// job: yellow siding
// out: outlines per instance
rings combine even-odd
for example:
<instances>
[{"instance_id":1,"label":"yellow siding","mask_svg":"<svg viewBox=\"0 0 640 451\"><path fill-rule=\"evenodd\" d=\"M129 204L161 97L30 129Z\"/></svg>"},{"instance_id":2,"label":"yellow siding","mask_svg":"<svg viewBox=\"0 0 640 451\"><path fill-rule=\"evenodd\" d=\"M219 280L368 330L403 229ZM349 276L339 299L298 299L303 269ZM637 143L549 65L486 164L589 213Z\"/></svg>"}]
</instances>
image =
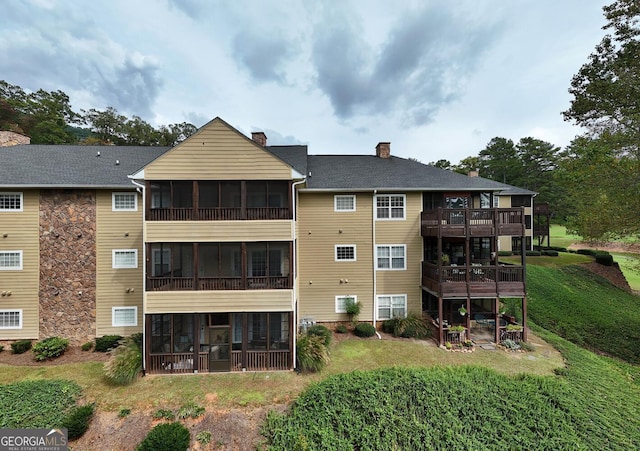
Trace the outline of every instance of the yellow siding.
<instances>
[{"instance_id":1,"label":"yellow siding","mask_svg":"<svg viewBox=\"0 0 640 451\"><path fill-rule=\"evenodd\" d=\"M199 132L178 145L173 149L153 162L145 168L145 179L151 180L289 180L293 177L291 167L219 119L216 119L203 127Z\"/></svg>"},{"instance_id":2,"label":"yellow siding","mask_svg":"<svg viewBox=\"0 0 640 451\"><path fill-rule=\"evenodd\" d=\"M228 312L270 312L277 311L288 312L293 311L293 290L240 290L236 291L199 291L149 292L145 293L145 313L184 313L199 312L203 313Z\"/></svg>"},{"instance_id":3,"label":"yellow siding","mask_svg":"<svg viewBox=\"0 0 640 451\"><path fill-rule=\"evenodd\" d=\"M273 220L263 221L259 220L253 221L145 221L146 242L237 242L244 241L248 242L267 241L291 241L293 237L292 220Z\"/></svg>"},{"instance_id":4,"label":"yellow siding","mask_svg":"<svg viewBox=\"0 0 640 451\"><path fill-rule=\"evenodd\" d=\"M96 246L97 250L96 277L96 336L115 334L124 336L142 331L143 270L144 268L143 257L142 219L143 215L141 195L138 199L138 211L132 212L112 212L112 191L103 190L97 192L96 209ZM120 327L112 327L112 307L124 307L127 306L138 307L138 326ZM138 267L134 269L112 269L112 253L113 249L138 249ZM127 293L128 288L134 291Z\"/></svg>"},{"instance_id":5,"label":"yellow siding","mask_svg":"<svg viewBox=\"0 0 640 451\"><path fill-rule=\"evenodd\" d=\"M299 318L310 317L318 321L346 321L349 317L343 313L335 313L335 296L357 296L358 301L362 303L361 320L372 320L373 306L372 207L372 193L356 193L356 212L334 212L334 193L300 193L299 198L298 228L299 268L298 278L299 288ZM356 245L356 262L335 262L335 244Z\"/></svg>"},{"instance_id":6,"label":"yellow siding","mask_svg":"<svg viewBox=\"0 0 640 451\"><path fill-rule=\"evenodd\" d=\"M422 197L420 193L406 193L406 219L402 221L394 220L382 220L376 221L376 245L405 245L406 270L377 270L377 295L406 294L408 312L421 313L422 297L420 285L421 279L422 243L420 232L420 213L422 209Z\"/></svg>"},{"instance_id":7,"label":"yellow siding","mask_svg":"<svg viewBox=\"0 0 640 451\"><path fill-rule=\"evenodd\" d=\"M0 292L5 292L5 296L0 297L0 309L5 310L22 309L22 329L12 329L0 330L0 339L38 339L39 326L39 190L24 190L23 195L23 212L0 212L0 250L14 250L23 252L23 270L0 270ZM2 189L3 193L11 191Z\"/></svg>"}]
</instances>

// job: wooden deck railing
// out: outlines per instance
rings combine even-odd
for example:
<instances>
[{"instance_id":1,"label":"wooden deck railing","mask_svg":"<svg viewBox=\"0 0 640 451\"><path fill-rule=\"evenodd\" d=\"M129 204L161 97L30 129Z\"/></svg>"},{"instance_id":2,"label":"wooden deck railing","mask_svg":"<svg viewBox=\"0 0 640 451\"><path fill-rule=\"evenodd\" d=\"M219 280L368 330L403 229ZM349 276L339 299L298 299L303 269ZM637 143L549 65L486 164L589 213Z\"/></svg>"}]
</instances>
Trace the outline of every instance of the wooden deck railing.
<instances>
[{"instance_id":1,"label":"wooden deck railing","mask_svg":"<svg viewBox=\"0 0 640 451\"><path fill-rule=\"evenodd\" d=\"M290 350L260 350L258 351L246 351L246 361L247 359L245 370L248 371L289 370L289 362ZM242 351L232 351L232 371L242 371L243 367L242 362Z\"/></svg>"},{"instance_id":2,"label":"wooden deck railing","mask_svg":"<svg viewBox=\"0 0 640 451\"><path fill-rule=\"evenodd\" d=\"M171 373L175 374L186 373L192 373L194 370L193 352L186 352L184 353L171 353L153 354L149 355L146 366L146 371L152 374ZM208 364L209 353L205 352L200 352L198 358L198 372L209 372Z\"/></svg>"},{"instance_id":3,"label":"wooden deck railing","mask_svg":"<svg viewBox=\"0 0 640 451\"><path fill-rule=\"evenodd\" d=\"M201 290L253 290L276 289L292 289L292 281L290 276L266 276L264 277L247 277L243 279L242 277L211 277L195 278L191 277L187 278L181 277L147 277L146 291L178 291Z\"/></svg>"},{"instance_id":4,"label":"wooden deck railing","mask_svg":"<svg viewBox=\"0 0 640 451\"><path fill-rule=\"evenodd\" d=\"M148 221L182 221L195 220L208 221L231 220L286 220L292 218L291 212L288 207L253 207L244 209L233 207L222 207L218 208L155 208L149 209L146 216Z\"/></svg>"},{"instance_id":5,"label":"wooden deck railing","mask_svg":"<svg viewBox=\"0 0 640 451\"><path fill-rule=\"evenodd\" d=\"M464 295L486 295L491 296L500 294L503 290L512 294L517 294L520 290L524 290L524 267L512 265L466 266L440 266L427 262L422 262L422 285L430 291L443 296Z\"/></svg>"},{"instance_id":6,"label":"wooden deck railing","mask_svg":"<svg viewBox=\"0 0 640 451\"><path fill-rule=\"evenodd\" d=\"M421 228L422 236L468 236L523 235L525 228L525 217L523 208L463 209L437 208L439 209L423 211L421 215Z\"/></svg>"}]
</instances>

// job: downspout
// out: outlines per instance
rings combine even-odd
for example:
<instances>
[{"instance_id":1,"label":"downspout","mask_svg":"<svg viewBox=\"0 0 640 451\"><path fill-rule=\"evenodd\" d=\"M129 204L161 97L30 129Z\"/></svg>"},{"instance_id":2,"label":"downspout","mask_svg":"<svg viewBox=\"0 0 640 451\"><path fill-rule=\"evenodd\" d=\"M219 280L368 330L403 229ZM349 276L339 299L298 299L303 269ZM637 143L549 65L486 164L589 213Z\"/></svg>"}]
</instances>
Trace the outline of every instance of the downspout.
<instances>
[{"instance_id":1,"label":"downspout","mask_svg":"<svg viewBox=\"0 0 640 451\"><path fill-rule=\"evenodd\" d=\"M142 205L143 227L142 259L143 263L142 279L142 294L143 298L142 313L142 321L143 337L144 337L142 345L142 361L143 375L146 374L146 343L147 339L146 334L146 317L145 310L146 274L147 265L146 264L146 235L144 226L146 210L146 203L145 186L131 179L131 182L137 187L137 191L142 194Z\"/></svg>"},{"instance_id":2,"label":"downspout","mask_svg":"<svg viewBox=\"0 0 640 451\"><path fill-rule=\"evenodd\" d=\"M372 254L373 288L373 300L372 313L373 325L375 329L377 316L376 307L377 285L377 273L376 266L377 264L376 255L376 200L377 190L374 188L372 199ZM376 327L376 336L380 339L382 338Z\"/></svg>"},{"instance_id":3,"label":"downspout","mask_svg":"<svg viewBox=\"0 0 640 451\"><path fill-rule=\"evenodd\" d=\"M296 346L298 322L298 305L297 290L298 286L297 279L297 272L298 250L296 235L297 211L297 199L298 193L295 187L306 182L306 177L299 181L292 183L291 187L292 195L292 213L293 219L292 223L293 251L293 296L294 294L293 342L292 346L293 350L293 366L296 367L297 356L296 353Z\"/></svg>"}]
</instances>

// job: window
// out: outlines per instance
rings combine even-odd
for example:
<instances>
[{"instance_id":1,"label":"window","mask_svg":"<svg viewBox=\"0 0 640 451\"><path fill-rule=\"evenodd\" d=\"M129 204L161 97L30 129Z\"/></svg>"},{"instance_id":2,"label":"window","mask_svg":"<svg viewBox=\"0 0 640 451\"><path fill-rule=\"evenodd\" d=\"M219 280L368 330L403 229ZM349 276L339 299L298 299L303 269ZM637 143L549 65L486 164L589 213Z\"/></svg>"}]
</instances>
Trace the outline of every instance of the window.
<instances>
[{"instance_id":1,"label":"window","mask_svg":"<svg viewBox=\"0 0 640 451\"><path fill-rule=\"evenodd\" d=\"M116 249L112 251L112 268L117 269L138 268L137 249Z\"/></svg>"},{"instance_id":2,"label":"window","mask_svg":"<svg viewBox=\"0 0 640 451\"><path fill-rule=\"evenodd\" d=\"M494 195L493 198L493 206L494 208L498 208L500 206L499 197L498 195Z\"/></svg>"},{"instance_id":3,"label":"window","mask_svg":"<svg viewBox=\"0 0 640 451\"><path fill-rule=\"evenodd\" d=\"M137 193L133 192L113 192L112 195L112 211L137 211Z\"/></svg>"},{"instance_id":4,"label":"window","mask_svg":"<svg viewBox=\"0 0 640 451\"><path fill-rule=\"evenodd\" d=\"M335 261L356 261L356 245L335 245Z\"/></svg>"},{"instance_id":5,"label":"window","mask_svg":"<svg viewBox=\"0 0 640 451\"><path fill-rule=\"evenodd\" d=\"M378 314L378 320L385 320L398 317L402 318L406 317L407 309L406 307L407 301L406 293L399 295L383 295L377 296Z\"/></svg>"},{"instance_id":6,"label":"window","mask_svg":"<svg viewBox=\"0 0 640 451\"><path fill-rule=\"evenodd\" d=\"M137 326L137 307L112 307L112 327L127 326Z\"/></svg>"},{"instance_id":7,"label":"window","mask_svg":"<svg viewBox=\"0 0 640 451\"><path fill-rule=\"evenodd\" d=\"M0 270L23 270L22 255L23 257L22 251L0 251Z\"/></svg>"},{"instance_id":8,"label":"window","mask_svg":"<svg viewBox=\"0 0 640 451\"><path fill-rule=\"evenodd\" d=\"M22 329L22 312L21 308L16 310L0 310L0 329Z\"/></svg>"},{"instance_id":9,"label":"window","mask_svg":"<svg viewBox=\"0 0 640 451\"><path fill-rule=\"evenodd\" d=\"M379 245L376 247L377 263L377 269L386 270L402 270L406 269L405 259L406 249L406 245Z\"/></svg>"},{"instance_id":10,"label":"window","mask_svg":"<svg viewBox=\"0 0 640 451\"><path fill-rule=\"evenodd\" d=\"M334 211L339 212L352 212L356 211L356 195L334 195Z\"/></svg>"},{"instance_id":11,"label":"window","mask_svg":"<svg viewBox=\"0 0 640 451\"><path fill-rule=\"evenodd\" d=\"M377 219L389 219L396 220L405 218L405 195L377 195L376 199Z\"/></svg>"},{"instance_id":12,"label":"window","mask_svg":"<svg viewBox=\"0 0 640 451\"><path fill-rule=\"evenodd\" d=\"M347 299L351 299L355 302L357 302L357 296L345 295L341 295L339 296L335 296L335 313L347 313L346 307L346 303Z\"/></svg>"},{"instance_id":13,"label":"window","mask_svg":"<svg viewBox=\"0 0 640 451\"><path fill-rule=\"evenodd\" d=\"M525 195L513 195L515 196L511 196L511 207L531 207L531 196Z\"/></svg>"},{"instance_id":14,"label":"window","mask_svg":"<svg viewBox=\"0 0 640 451\"><path fill-rule=\"evenodd\" d=\"M491 206L491 193L482 192L484 193L480 193L480 208L490 208Z\"/></svg>"},{"instance_id":15,"label":"window","mask_svg":"<svg viewBox=\"0 0 640 451\"><path fill-rule=\"evenodd\" d=\"M0 195L0 211L23 211L23 194L20 192L16 193L6 192L2 192Z\"/></svg>"}]
</instances>

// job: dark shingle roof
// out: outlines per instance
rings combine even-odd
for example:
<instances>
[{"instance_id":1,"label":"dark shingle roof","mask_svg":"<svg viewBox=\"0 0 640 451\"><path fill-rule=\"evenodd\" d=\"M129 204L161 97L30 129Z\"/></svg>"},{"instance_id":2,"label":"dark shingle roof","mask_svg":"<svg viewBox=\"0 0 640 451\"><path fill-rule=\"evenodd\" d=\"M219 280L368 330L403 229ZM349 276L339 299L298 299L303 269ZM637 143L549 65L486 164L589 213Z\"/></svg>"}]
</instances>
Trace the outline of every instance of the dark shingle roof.
<instances>
[{"instance_id":1,"label":"dark shingle roof","mask_svg":"<svg viewBox=\"0 0 640 451\"><path fill-rule=\"evenodd\" d=\"M502 191L510 186L479 177L471 177L411 160L396 157L380 158L375 156L351 155L310 155L308 159L307 189L328 190L369 190L373 189L400 190L429 190ZM531 191L523 190L517 194L535 194Z\"/></svg>"},{"instance_id":2,"label":"dark shingle roof","mask_svg":"<svg viewBox=\"0 0 640 451\"><path fill-rule=\"evenodd\" d=\"M134 174L150 162L167 151L171 147L123 146L86 146L64 145L17 145L19 146L0 147L0 187L97 187L111 188L132 186L128 175Z\"/></svg>"},{"instance_id":3,"label":"dark shingle roof","mask_svg":"<svg viewBox=\"0 0 640 451\"><path fill-rule=\"evenodd\" d=\"M283 161L291 166L303 176L307 173L307 145L291 145L287 146L269 146L265 148Z\"/></svg>"}]
</instances>

